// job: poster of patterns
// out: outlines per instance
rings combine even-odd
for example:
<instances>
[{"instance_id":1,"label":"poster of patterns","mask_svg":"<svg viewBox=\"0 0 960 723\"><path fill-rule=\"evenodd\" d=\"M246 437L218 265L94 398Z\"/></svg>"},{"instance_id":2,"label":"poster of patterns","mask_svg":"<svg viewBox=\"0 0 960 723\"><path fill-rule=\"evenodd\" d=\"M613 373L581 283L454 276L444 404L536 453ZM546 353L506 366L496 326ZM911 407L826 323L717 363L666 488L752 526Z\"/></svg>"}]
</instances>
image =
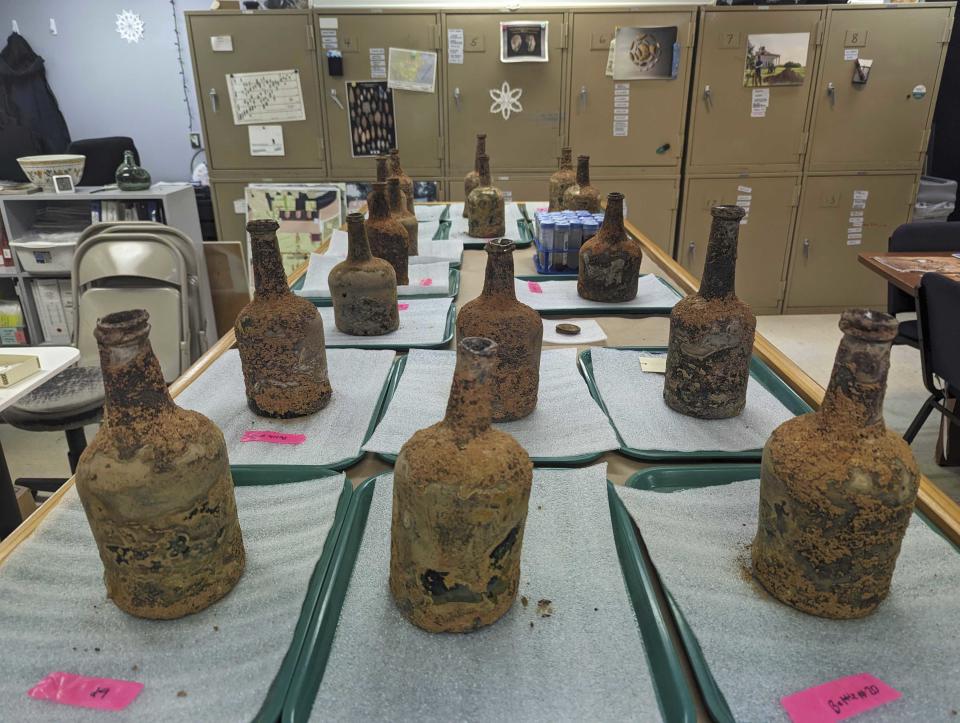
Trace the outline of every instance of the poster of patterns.
<instances>
[{"instance_id":1,"label":"poster of patterns","mask_svg":"<svg viewBox=\"0 0 960 723\"><path fill-rule=\"evenodd\" d=\"M307 261L311 252L325 252L333 231L341 226L345 215L345 188L343 184L251 184L245 188L246 220L273 219L279 223L278 236L279 247L287 274L291 273Z\"/></svg>"},{"instance_id":2,"label":"poster of patterns","mask_svg":"<svg viewBox=\"0 0 960 723\"><path fill-rule=\"evenodd\" d=\"M370 157L387 154L391 148L398 147L395 120L393 90L389 88L387 81L346 81L347 104L352 157Z\"/></svg>"}]
</instances>

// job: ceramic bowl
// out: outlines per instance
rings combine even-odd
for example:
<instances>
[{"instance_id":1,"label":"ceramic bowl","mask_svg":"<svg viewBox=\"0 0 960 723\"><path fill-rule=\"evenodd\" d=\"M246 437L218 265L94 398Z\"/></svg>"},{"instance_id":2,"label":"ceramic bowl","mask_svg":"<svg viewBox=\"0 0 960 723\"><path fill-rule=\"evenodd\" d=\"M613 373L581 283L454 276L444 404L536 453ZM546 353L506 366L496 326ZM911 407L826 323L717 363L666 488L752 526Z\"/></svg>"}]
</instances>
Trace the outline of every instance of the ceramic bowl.
<instances>
[{"instance_id":1,"label":"ceramic bowl","mask_svg":"<svg viewBox=\"0 0 960 723\"><path fill-rule=\"evenodd\" d=\"M68 175L72 178L74 185L78 185L83 172L85 161L85 155L59 154L55 155L42 155L22 157L17 159L18 163L25 174L32 183L42 187L44 191L54 192L52 177L58 175Z\"/></svg>"}]
</instances>

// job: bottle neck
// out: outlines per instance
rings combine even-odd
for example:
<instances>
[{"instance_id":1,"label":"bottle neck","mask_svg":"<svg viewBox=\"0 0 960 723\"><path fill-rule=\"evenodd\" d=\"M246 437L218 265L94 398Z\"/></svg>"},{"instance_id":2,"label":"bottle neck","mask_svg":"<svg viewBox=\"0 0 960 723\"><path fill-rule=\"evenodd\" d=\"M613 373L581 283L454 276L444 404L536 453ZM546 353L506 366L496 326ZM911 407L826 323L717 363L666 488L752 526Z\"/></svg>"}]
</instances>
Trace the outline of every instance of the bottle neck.
<instances>
[{"instance_id":1,"label":"bottle neck","mask_svg":"<svg viewBox=\"0 0 960 723\"><path fill-rule=\"evenodd\" d=\"M625 234L623 211L623 196L620 194L612 193L608 195L606 207L604 211L604 216L600 231L604 233L607 238L613 236L619 238L623 237Z\"/></svg>"},{"instance_id":2,"label":"bottle neck","mask_svg":"<svg viewBox=\"0 0 960 723\"><path fill-rule=\"evenodd\" d=\"M739 217L725 218L713 216L699 293L701 297L709 299L729 297L735 294L735 278L739 224Z\"/></svg>"},{"instance_id":3,"label":"bottle neck","mask_svg":"<svg viewBox=\"0 0 960 723\"><path fill-rule=\"evenodd\" d=\"M500 246L488 241L487 248L487 258L484 283L482 294L486 296L496 296L505 297L516 300L516 293L514 283L514 265L513 254L514 244L510 243Z\"/></svg>"},{"instance_id":4,"label":"bottle neck","mask_svg":"<svg viewBox=\"0 0 960 723\"><path fill-rule=\"evenodd\" d=\"M376 160L376 180L379 182L386 182L389 176L389 171L390 159L385 156L378 156Z\"/></svg>"},{"instance_id":5,"label":"bottle neck","mask_svg":"<svg viewBox=\"0 0 960 723\"><path fill-rule=\"evenodd\" d=\"M352 261L360 262L370 260L372 256L365 228L363 215L359 213L354 214L350 213L347 220L348 226L348 258Z\"/></svg>"},{"instance_id":6,"label":"bottle neck","mask_svg":"<svg viewBox=\"0 0 960 723\"><path fill-rule=\"evenodd\" d=\"M164 380L159 362L153 352L148 338L149 326L144 323L144 327L139 333L98 335L99 352L105 393L104 417L106 425L126 431L146 418L154 417L175 407Z\"/></svg>"},{"instance_id":7,"label":"bottle neck","mask_svg":"<svg viewBox=\"0 0 960 723\"><path fill-rule=\"evenodd\" d=\"M827 390L818 412L820 422L827 428L855 427L874 435L884 434L883 405L888 375L891 344L896 332L896 320L883 318L872 331L846 328L838 349ZM857 310L847 310L841 320L842 329L850 317L863 312ZM886 330L876 331L878 326L888 326ZM877 312L866 312L874 317ZM867 324L872 322L868 317Z\"/></svg>"},{"instance_id":8,"label":"bottle neck","mask_svg":"<svg viewBox=\"0 0 960 723\"><path fill-rule=\"evenodd\" d=\"M489 161L489 157L484 154L478 157L477 162L477 172L479 176L479 182L481 186L491 186L491 179Z\"/></svg>"},{"instance_id":9,"label":"bottle neck","mask_svg":"<svg viewBox=\"0 0 960 723\"><path fill-rule=\"evenodd\" d=\"M131 166L135 165L134 159L132 151L126 150L128 151L124 151L123 158L123 163L126 165Z\"/></svg>"},{"instance_id":10,"label":"bottle neck","mask_svg":"<svg viewBox=\"0 0 960 723\"><path fill-rule=\"evenodd\" d=\"M560 170L572 170L572 148L564 147L561 152L560 164L559 166Z\"/></svg>"},{"instance_id":11,"label":"bottle neck","mask_svg":"<svg viewBox=\"0 0 960 723\"><path fill-rule=\"evenodd\" d=\"M477 135L474 170L479 173L479 164L480 156L486 155L486 135Z\"/></svg>"},{"instance_id":12,"label":"bottle neck","mask_svg":"<svg viewBox=\"0 0 960 723\"><path fill-rule=\"evenodd\" d=\"M444 424L452 433L458 447L463 448L471 440L489 428L492 417L490 385L490 373L495 362L496 345L488 340L473 337L464 340L458 349L456 365L444 420Z\"/></svg>"},{"instance_id":13,"label":"bottle neck","mask_svg":"<svg viewBox=\"0 0 960 723\"><path fill-rule=\"evenodd\" d=\"M256 297L277 297L286 295L290 293L275 232L265 235L251 234L251 245Z\"/></svg>"},{"instance_id":14,"label":"bottle neck","mask_svg":"<svg viewBox=\"0 0 960 723\"><path fill-rule=\"evenodd\" d=\"M391 213L406 213L406 199L400 187L399 179L394 178L387 184L388 194L388 202Z\"/></svg>"},{"instance_id":15,"label":"bottle neck","mask_svg":"<svg viewBox=\"0 0 960 723\"><path fill-rule=\"evenodd\" d=\"M581 156L578 160L576 176L576 181L578 186L586 186L590 185L589 164L589 158Z\"/></svg>"},{"instance_id":16,"label":"bottle neck","mask_svg":"<svg viewBox=\"0 0 960 723\"><path fill-rule=\"evenodd\" d=\"M390 158L390 171L389 175L394 176L401 177L405 175L402 168L400 162L398 153L391 153Z\"/></svg>"},{"instance_id":17,"label":"bottle neck","mask_svg":"<svg viewBox=\"0 0 960 723\"><path fill-rule=\"evenodd\" d=\"M368 197L369 215L370 219L383 219L389 217L390 213L389 203L386 194L385 186L379 183L374 185L374 189Z\"/></svg>"}]
</instances>

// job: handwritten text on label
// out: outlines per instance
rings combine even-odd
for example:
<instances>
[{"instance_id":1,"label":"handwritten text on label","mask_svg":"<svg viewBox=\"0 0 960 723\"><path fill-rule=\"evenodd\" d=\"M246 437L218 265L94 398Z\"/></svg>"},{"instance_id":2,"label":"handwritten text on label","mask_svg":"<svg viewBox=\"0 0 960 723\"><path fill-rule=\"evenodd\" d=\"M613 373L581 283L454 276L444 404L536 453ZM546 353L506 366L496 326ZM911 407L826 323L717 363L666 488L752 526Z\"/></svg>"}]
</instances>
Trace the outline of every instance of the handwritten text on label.
<instances>
[{"instance_id":1,"label":"handwritten text on label","mask_svg":"<svg viewBox=\"0 0 960 723\"><path fill-rule=\"evenodd\" d=\"M902 694L879 679L869 674L863 673L837 679L781 698L781 702L794 723L815 723L843 720L899 699Z\"/></svg>"},{"instance_id":2,"label":"handwritten text on label","mask_svg":"<svg viewBox=\"0 0 960 723\"><path fill-rule=\"evenodd\" d=\"M47 700L62 704L104 710L122 710L131 704L145 686L141 683L115 679L90 677L61 672L55 672L48 675L27 692L28 696L38 700Z\"/></svg>"},{"instance_id":3,"label":"handwritten text on label","mask_svg":"<svg viewBox=\"0 0 960 723\"><path fill-rule=\"evenodd\" d=\"M263 442L275 444L294 445L302 444L306 440L306 436L302 434L290 434L261 430L249 430L244 432L240 442Z\"/></svg>"}]
</instances>

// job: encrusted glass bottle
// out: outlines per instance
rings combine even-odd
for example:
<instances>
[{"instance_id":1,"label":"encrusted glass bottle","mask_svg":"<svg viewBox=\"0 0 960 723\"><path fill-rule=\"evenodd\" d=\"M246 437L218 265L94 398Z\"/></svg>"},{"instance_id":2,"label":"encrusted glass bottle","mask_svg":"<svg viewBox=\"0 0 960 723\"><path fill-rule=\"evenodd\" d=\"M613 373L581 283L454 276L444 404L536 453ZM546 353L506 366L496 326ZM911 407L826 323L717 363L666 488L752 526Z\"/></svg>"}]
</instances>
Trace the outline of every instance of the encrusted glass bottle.
<instances>
[{"instance_id":1,"label":"encrusted glass bottle","mask_svg":"<svg viewBox=\"0 0 960 723\"><path fill-rule=\"evenodd\" d=\"M478 161L479 185L472 190L465 203L468 221L468 235L477 238L490 238L503 236L505 232L505 213L503 193L491 183L489 156L481 155Z\"/></svg>"},{"instance_id":2,"label":"encrusted glass bottle","mask_svg":"<svg viewBox=\"0 0 960 723\"><path fill-rule=\"evenodd\" d=\"M458 343L457 362L444 420L414 434L402 447L395 465L391 532L390 591L401 613L412 623L429 632L469 632L495 622L511 608L519 587L521 553L532 480L532 463L523 448L509 434L491 428L490 379L496 364L497 345L487 338L464 338Z\"/></svg>"},{"instance_id":3,"label":"encrusted glass bottle","mask_svg":"<svg viewBox=\"0 0 960 723\"><path fill-rule=\"evenodd\" d=\"M416 216L408 210L405 197L400 187L400 178L390 177L387 182L387 189L388 201L391 215L402 224L407 234L407 244L408 256L412 257L418 255L418 222Z\"/></svg>"},{"instance_id":4,"label":"encrusted glass bottle","mask_svg":"<svg viewBox=\"0 0 960 723\"><path fill-rule=\"evenodd\" d=\"M406 174L401 166L398 149L390 149L390 164L389 175L398 177L400 180L400 186L405 196L409 213L415 214L415 192L413 180L410 176Z\"/></svg>"},{"instance_id":5,"label":"encrusted glass bottle","mask_svg":"<svg viewBox=\"0 0 960 723\"><path fill-rule=\"evenodd\" d=\"M581 155L578 159L575 183L566 188L563 195L563 210L585 210L595 214L601 211L599 190L590 184L589 167L589 156Z\"/></svg>"},{"instance_id":6,"label":"encrusted glass bottle","mask_svg":"<svg viewBox=\"0 0 960 723\"><path fill-rule=\"evenodd\" d=\"M854 308L843 313L839 324L843 333L826 393L819 410L789 420L775 430L765 445L762 458L758 531L752 547L753 574L766 590L781 601L804 612L828 618L858 618L871 614L888 595L896 561L916 501L919 471L908 444L899 435L885 428L882 412L892 341L899 325L891 315Z\"/></svg>"},{"instance_id":7,"label":"encrusted glass bottle","mask_svg":"<svg viewBox=\"0 0 960 723\"><path fill-rule=\"evenodd\" d=\"M559 169L552 174L549 180L549 211L559 211L563 209L564 194L567 189L576 183L576 177L572 165L572 149L568 147L562 147Z\"/></svg>"},{"instance_id":8,"label":"encrusted glass bottle","mask_svg":"<svg viewBox=\"0 0 960 723\"><path fill-rule=\"evenodd\" d=\"M376 157L376 182L386 183L389 177L390 157L388 156L382 155ZM367 206L371 205L372 190L367 195Z\"/></svg>"},{"instance_id":9,"label":"encrusted glass bottle","mask_svg":"<svg viewBox=\"0 0 960 723\"><path fill-rule=\"evenodd\" d=\"M115 178L119 190L124 191L137 191L149 189L151 185L151 177L148 171L142 167L138 165L134 159L133 151L129 150L125 150L123 156L123 161L116 171Z\"/></svg>"},{"instance_id":10,"label":"encrusted glass bottle","mask_svg":"<svg viewBox=\"0 0 960 723\"><path fill-rule=\"evenodd\" d=\"M104 418L97 434L79 460L76 473L77 490L100 553L108 597L123 611L142 618L172 619L200 611L225 596L237 582L244 570L245 558L226 446L221 431L204 415L178 407L171 398L149 341L149 316L143 309L111 313L98 320L94 334L98 342L105 393Z\"/></svg>"},{"instance_id":11,"label":"encrusted glass bottle","mask_svg":"<svg viewBox=\"0 0 960 723\"><path fill-rule=\"evenodd\" d=\"M399 286L409 284L408 271L408 233L398 219L391 214L385 183L376 182L369 197L368 216L365 222L365 228L370 250L375 257L386 260L394 268Z\"/></svg>"},{"instance_id":12,"label":"encrusted glass bottle","mask_svg":"<svg viewBox=\"0 0 960 723\"><path fill-rule=\"evenodd\" d=\"M543 332L543 325L538 312L517 300L514 285L513 241L503 238L488 240L485 247L487 258L484 286L480 296L465 304L459 311L456 321L458 339L481 336L495 340L499 349L497 361L491 380L492 412L494 421L510 421L528 416L536 408L539 380L539 366Z\"/></svg>"},{"instance_id":13,"label":"encrusted glass bottle","mask_svg":"<svg viewBox=\"0 0 960 723\"><path fill-rule=\"evenodd\" d=\"M474 169L467 173L464 179L464 203L462 216L467 218L467 210L466 201L473 189L480 185L479 160L481 155L486 155L486 134L477 134L476 139L476 145Z\"/></svg>"},{"instance_id":14,"label":"encrusted glass bottle","mask_svg":"<svg viewBox=\"0 0 960 723\"><path fill-rule=\"evenodd\" d=\"M579 296L586 299L604 302L621 302L631 300L637 296L640 266L642 259L642 248L639 242L626 233L623 216L624 197L620 192L608 193L604 219L599 231L580 248L579 255L577 288Z\"/></svg>"},{"instance_id":15,"label":"encrusted glass bottle","mask_svg":"<svg viewBox=\"0 0 960 723\"><path fill-rule=\"evenodd\" d=\"M387 261L372 256L364 227L364 217L362 213L351 213L347 216L348 234L348 258L331 269L328 279L336 326L343 333L361 336L381 335L396 330L399 326L396 273Z\"/></svg>"},{"instance_id":16,"label":"encrusted glass bottle","mask_svg":"<svg viewBox=\"0 0 960 723\"><path fill-rule=\"evenodd\" d=\"M690 416L707 419L729 418L739 415L745 406L750 363L757 321L749 306L735 296L735 277L739 223L745 212L740 206L716 206L711 209L712 221L705 261L699 292L681 299L672 310L664 390L664 401L676 411Z\"/></svg>"},{"instance_id":17,"label":"encrusted glass bottle","mask_svg":"<svg viewBox=\"0 0 960 723\"><path fill-rule=\"evenodd\" d=\"M330 401L332 390L328 376L322 319L312 303L293 294L288 287L276 235L279 225L272 219L249 221L246 231L250 234L255 285L254 299L238 314L235 326L236 340L241 360L249 408L257 414L265 417L288 418L311 414L325 407Z\"/></svg>"}]
</instances>

